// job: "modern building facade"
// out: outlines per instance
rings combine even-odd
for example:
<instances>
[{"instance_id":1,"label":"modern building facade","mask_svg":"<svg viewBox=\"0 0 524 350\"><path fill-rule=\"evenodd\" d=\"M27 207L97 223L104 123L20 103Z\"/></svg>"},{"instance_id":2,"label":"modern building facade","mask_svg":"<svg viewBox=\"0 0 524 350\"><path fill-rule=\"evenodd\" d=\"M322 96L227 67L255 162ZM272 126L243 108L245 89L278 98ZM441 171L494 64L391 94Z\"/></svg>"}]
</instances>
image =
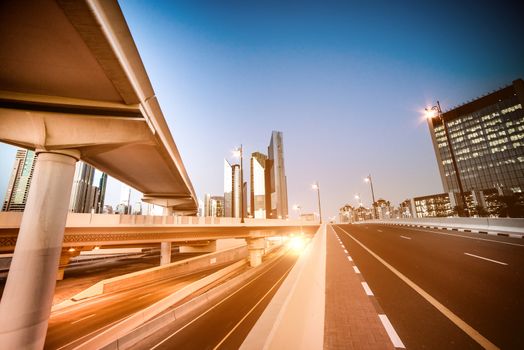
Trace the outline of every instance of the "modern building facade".
<instances>
[{"instance_id":1,"label":"modern building facade","mask_svg":"<svg viewBox=\"0 0 524 350\"><path fill-rule=\"evenodd\" d=\"M90 165L80 161L76 163L75 175L74 176L73 185L69 207L69 211L77 213L88 213L92 211L96 212L99 204L100 193L99 188L93 185L95 172L95 168Z\"/></svg>"},{"instance_id":2,"label":"modern building facade","mask_svg":"<svg viewBox=\"0 0 524 350\"><path fill-rule=\"evenodd\" d=\"M446 123L452 148L455 155L459 176L464 191L478 191L495 188L503 188L504 192L518 193L524 191L524 82L521 78L514 81L511 85L443 113L441 120L437 118L429 119L428 122L444 190L444 192L459 192L457 177L453 167L451 155L444 127L442 120Z\"/></svg>"},{"instance_id":3,"label":"modern building facade","mask_svg":"<svg viewBox=\"0 0 524 350\"><path fill-rule=\"evenodd\" d=\"M283 133L278 131L273 131L268 149L268 159L266 163L266 214L267 218L288 218L288 213L287 180L285 172L284 157Z\"/></svg>"},{"instance_id":4,"label":"modern building facade","mask_svg":"<svg viewBox=\"0 0 524 350\"><path fill-rule=\"evenodd\" d=\"M269 157L259 152L255 152L251 154L250 165L250 214L255 218L266 218L266 173L266 163Z\"/></svg>"},{"instance_id":5,"label":"modern building facade","mask_svg":"<svg viewBox=\"0 0 524 350\"><path fill-rule=\"evenodd\" d=\"M224 159L224 217L241 217L241 203L242 193L241 188L240 169L240 165L236 164L231 165L228 161Z\"/></svg>"},{"instance_id":6,"label":"modern building facade","mask_svg":"<svg viewBox=\"0 0 524 350\"><path fill-rule=\"evenodd\" d=\"M34 170L36 158L35 152L33 151L22 149L18 149L16 155L15 160L9 181L2 209L2 211L24 211Z\"/></svg>"},{"instance_id":7,"label":"modern building facade","mask_svg":"<svg viewBox=\"0 0 524 350\"><path fill-rule=\"evenodd\" d=\"M224 196L211 196L210 200L211 212L211 216L216 217L223 217L224 215Z\"/></svg>"}]
</instances>

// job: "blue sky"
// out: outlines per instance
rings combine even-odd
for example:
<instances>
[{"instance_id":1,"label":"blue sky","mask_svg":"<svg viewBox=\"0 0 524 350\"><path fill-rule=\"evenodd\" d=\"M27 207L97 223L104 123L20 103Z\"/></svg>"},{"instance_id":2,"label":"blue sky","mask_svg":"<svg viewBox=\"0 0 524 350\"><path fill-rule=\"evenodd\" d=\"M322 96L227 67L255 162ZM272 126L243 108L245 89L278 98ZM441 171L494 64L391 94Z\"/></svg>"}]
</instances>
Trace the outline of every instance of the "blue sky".
<instances>
[{"instance_id":1,"label":"blue sky","mask_svg":"<svg viewBox=\"0 0 524 350\"><path fill-rule=\"evenodd\" d=\"M370 191L363 179L369 172L373 176L376 195L397 203L406 198L443 191L427 126L420 118L423 107L439 99L445 110L524 77L524 48L517 38L522 38L523 31L517 9L510 3L389 1L255 2L143 1L121 1L121 6L197 193L220 194L223 188L222 159L230 156L233 148L242 143L246 154L255 151L265 152L272 130L283 131L290 205L300 203L306 212L316 210L316 197L309 185L316 180L320 182L324 214L333 215L345 203L355 204L354 195L359 192L367 205L370 201ZM3 145L0 149L0 193L4 193L14 155L13 149ZM108 201L119 201L119 188L112 183Z\"/></svg>"}]
</instances>

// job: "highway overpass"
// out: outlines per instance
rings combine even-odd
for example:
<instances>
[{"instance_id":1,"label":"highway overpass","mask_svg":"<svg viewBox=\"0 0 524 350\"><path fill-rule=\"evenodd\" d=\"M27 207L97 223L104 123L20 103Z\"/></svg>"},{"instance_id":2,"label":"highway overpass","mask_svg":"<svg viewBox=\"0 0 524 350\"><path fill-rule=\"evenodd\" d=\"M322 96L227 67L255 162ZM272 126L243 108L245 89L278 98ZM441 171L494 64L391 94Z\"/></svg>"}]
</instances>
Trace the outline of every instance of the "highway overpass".
<instances>
[{"instance_id":1,"label":"highway overpass","mask_svg":"<svg viewBox=\"0 0 524 350\"><path fill-rule=\"evenodd\" d=\"M21 222L10 272L0 307L0 343L7 348L42 348L55 285L56 273L62 251L65 225L76 161L82 160L142 192L146 201L164 206L170 212L189 214L197 212L197 202L195 193L175 143L172 137L128 27L117 2L104 0L64 1L1 1L0 3L0 119L0 142L35 150L38 156L24 214Z\"/></svg>"}]
</instances>

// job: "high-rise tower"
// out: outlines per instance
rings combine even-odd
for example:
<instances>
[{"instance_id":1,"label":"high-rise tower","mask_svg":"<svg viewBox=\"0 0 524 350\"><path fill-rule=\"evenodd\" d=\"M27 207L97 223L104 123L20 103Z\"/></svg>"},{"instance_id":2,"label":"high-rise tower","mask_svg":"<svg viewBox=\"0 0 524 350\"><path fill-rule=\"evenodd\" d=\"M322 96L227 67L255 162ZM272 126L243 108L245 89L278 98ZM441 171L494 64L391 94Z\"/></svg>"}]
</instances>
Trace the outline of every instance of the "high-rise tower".
<instances>
[{"instance_id":1,"label":"high-rise tower","mask_svg":"<svg viewBox=\"0 0 524 350\"><path fill-rule=\"evenodd\" d=\"M287 179L285 173L283 138L283 133L278 131L273 131L268 149L268 159L266 163L266 170L267 174L266 179L266 206L267 218L280 218L284 219L288 217Z\"/></svg>"},{"instance_id":2,"label":"high-rise tower","mask_svg":"<svg viewBox=\"0 0 524 350\"><path fill-rule=\"evenodd\" d=\"M36 158L35 152L33 151L22 149L17 150L17 151L15 160L5 196L4 202L2 207L2 211L23 211L25 208L30 185L33 174Z\"/></svg>"}]
</instances>

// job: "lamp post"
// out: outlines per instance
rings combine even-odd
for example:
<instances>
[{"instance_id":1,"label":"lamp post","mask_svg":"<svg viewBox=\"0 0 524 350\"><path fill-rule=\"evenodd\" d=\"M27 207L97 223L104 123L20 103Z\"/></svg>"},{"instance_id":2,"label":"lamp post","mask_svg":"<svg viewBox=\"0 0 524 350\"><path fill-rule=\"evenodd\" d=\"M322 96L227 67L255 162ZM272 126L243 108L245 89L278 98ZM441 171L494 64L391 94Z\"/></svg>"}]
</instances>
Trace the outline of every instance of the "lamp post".
<instances>
[{"instance_id":1,"label":"lamp post","mask_svg":"<svg viewBox=\"0 0 524 350\"><path fill-rule=\"evenodd\" d=\"M447 141L448 146L453 167L455 172L460 194L461 200L462 202L460 207L459 205L459 217L462 214L467 217L469 216L466 203L465 196L456 160L451 141L447 124L442 116L442 111L438 100L436 105L429 108L425 108L427 118L432 119L435 117L442 122Z\"/></svg>"},{"instance_id":2,"label":"lamp post","mask_svg":"<svg viewBox=\"0 0 524 350\"><path fill-rule=\"evenodd\" d=\"M243 170L243 148L242 144L241 144L239 149L235 150L234 155L240 157L240 183L241 181L240 189L241 215L241 223L245 223L244 216L244 204L245 206L244 199L244 191Z\"/></svg>"},{"instance_id":3,"label":"lamp post","mask_svg":"<svg viewBox=\"0 0 524 350\"><path fill-rule=\"evenodd\" d=\"M322 224L322 216L321 209L320 192L320 188L317 180L316 183L312 185L312 189L316 190L317 192L318 201L319 215L319 224Z\"/></svg>"},{"instance_id":4,"label":"lamp post","mask_svg":"<svg viewBox=\"0 0 524 350\"><path fill-rule=\"evenodd\" d=\"M371 174L368 175L368 176L364 178L364 181L369 183L370 185L372 197L373 204L372 202L373 210L373 214L375 219L378 219L376 204L375 199L373 186Z\"/></svg>"},{"instance_id":5,"label":"lamp post","mask_svg":"<svg viewBox=\"0 0 524 350\"><path fill-rule=\"evenodd\" d=\"M357 200L359 206L357 210L358 216L358 220L359 222L362 217L362 210L363 206L362 201L360 195L361 194L355 194L354 198Z\"/></svg>"},{"instance_id":6,"label":"lamp post","mask_svg":"<svg viewBox=\"0 0 524 350\"><path fill-rule=\"evenodd\" d=\"M302 207L299 205L295 204L294 206L293 204L293 210L294 210L298 211L300 223L300 230L301 234L303 234L302 225L302 216L301 218L302 213L301 211Z\"/></svg>"}]
</instances>

